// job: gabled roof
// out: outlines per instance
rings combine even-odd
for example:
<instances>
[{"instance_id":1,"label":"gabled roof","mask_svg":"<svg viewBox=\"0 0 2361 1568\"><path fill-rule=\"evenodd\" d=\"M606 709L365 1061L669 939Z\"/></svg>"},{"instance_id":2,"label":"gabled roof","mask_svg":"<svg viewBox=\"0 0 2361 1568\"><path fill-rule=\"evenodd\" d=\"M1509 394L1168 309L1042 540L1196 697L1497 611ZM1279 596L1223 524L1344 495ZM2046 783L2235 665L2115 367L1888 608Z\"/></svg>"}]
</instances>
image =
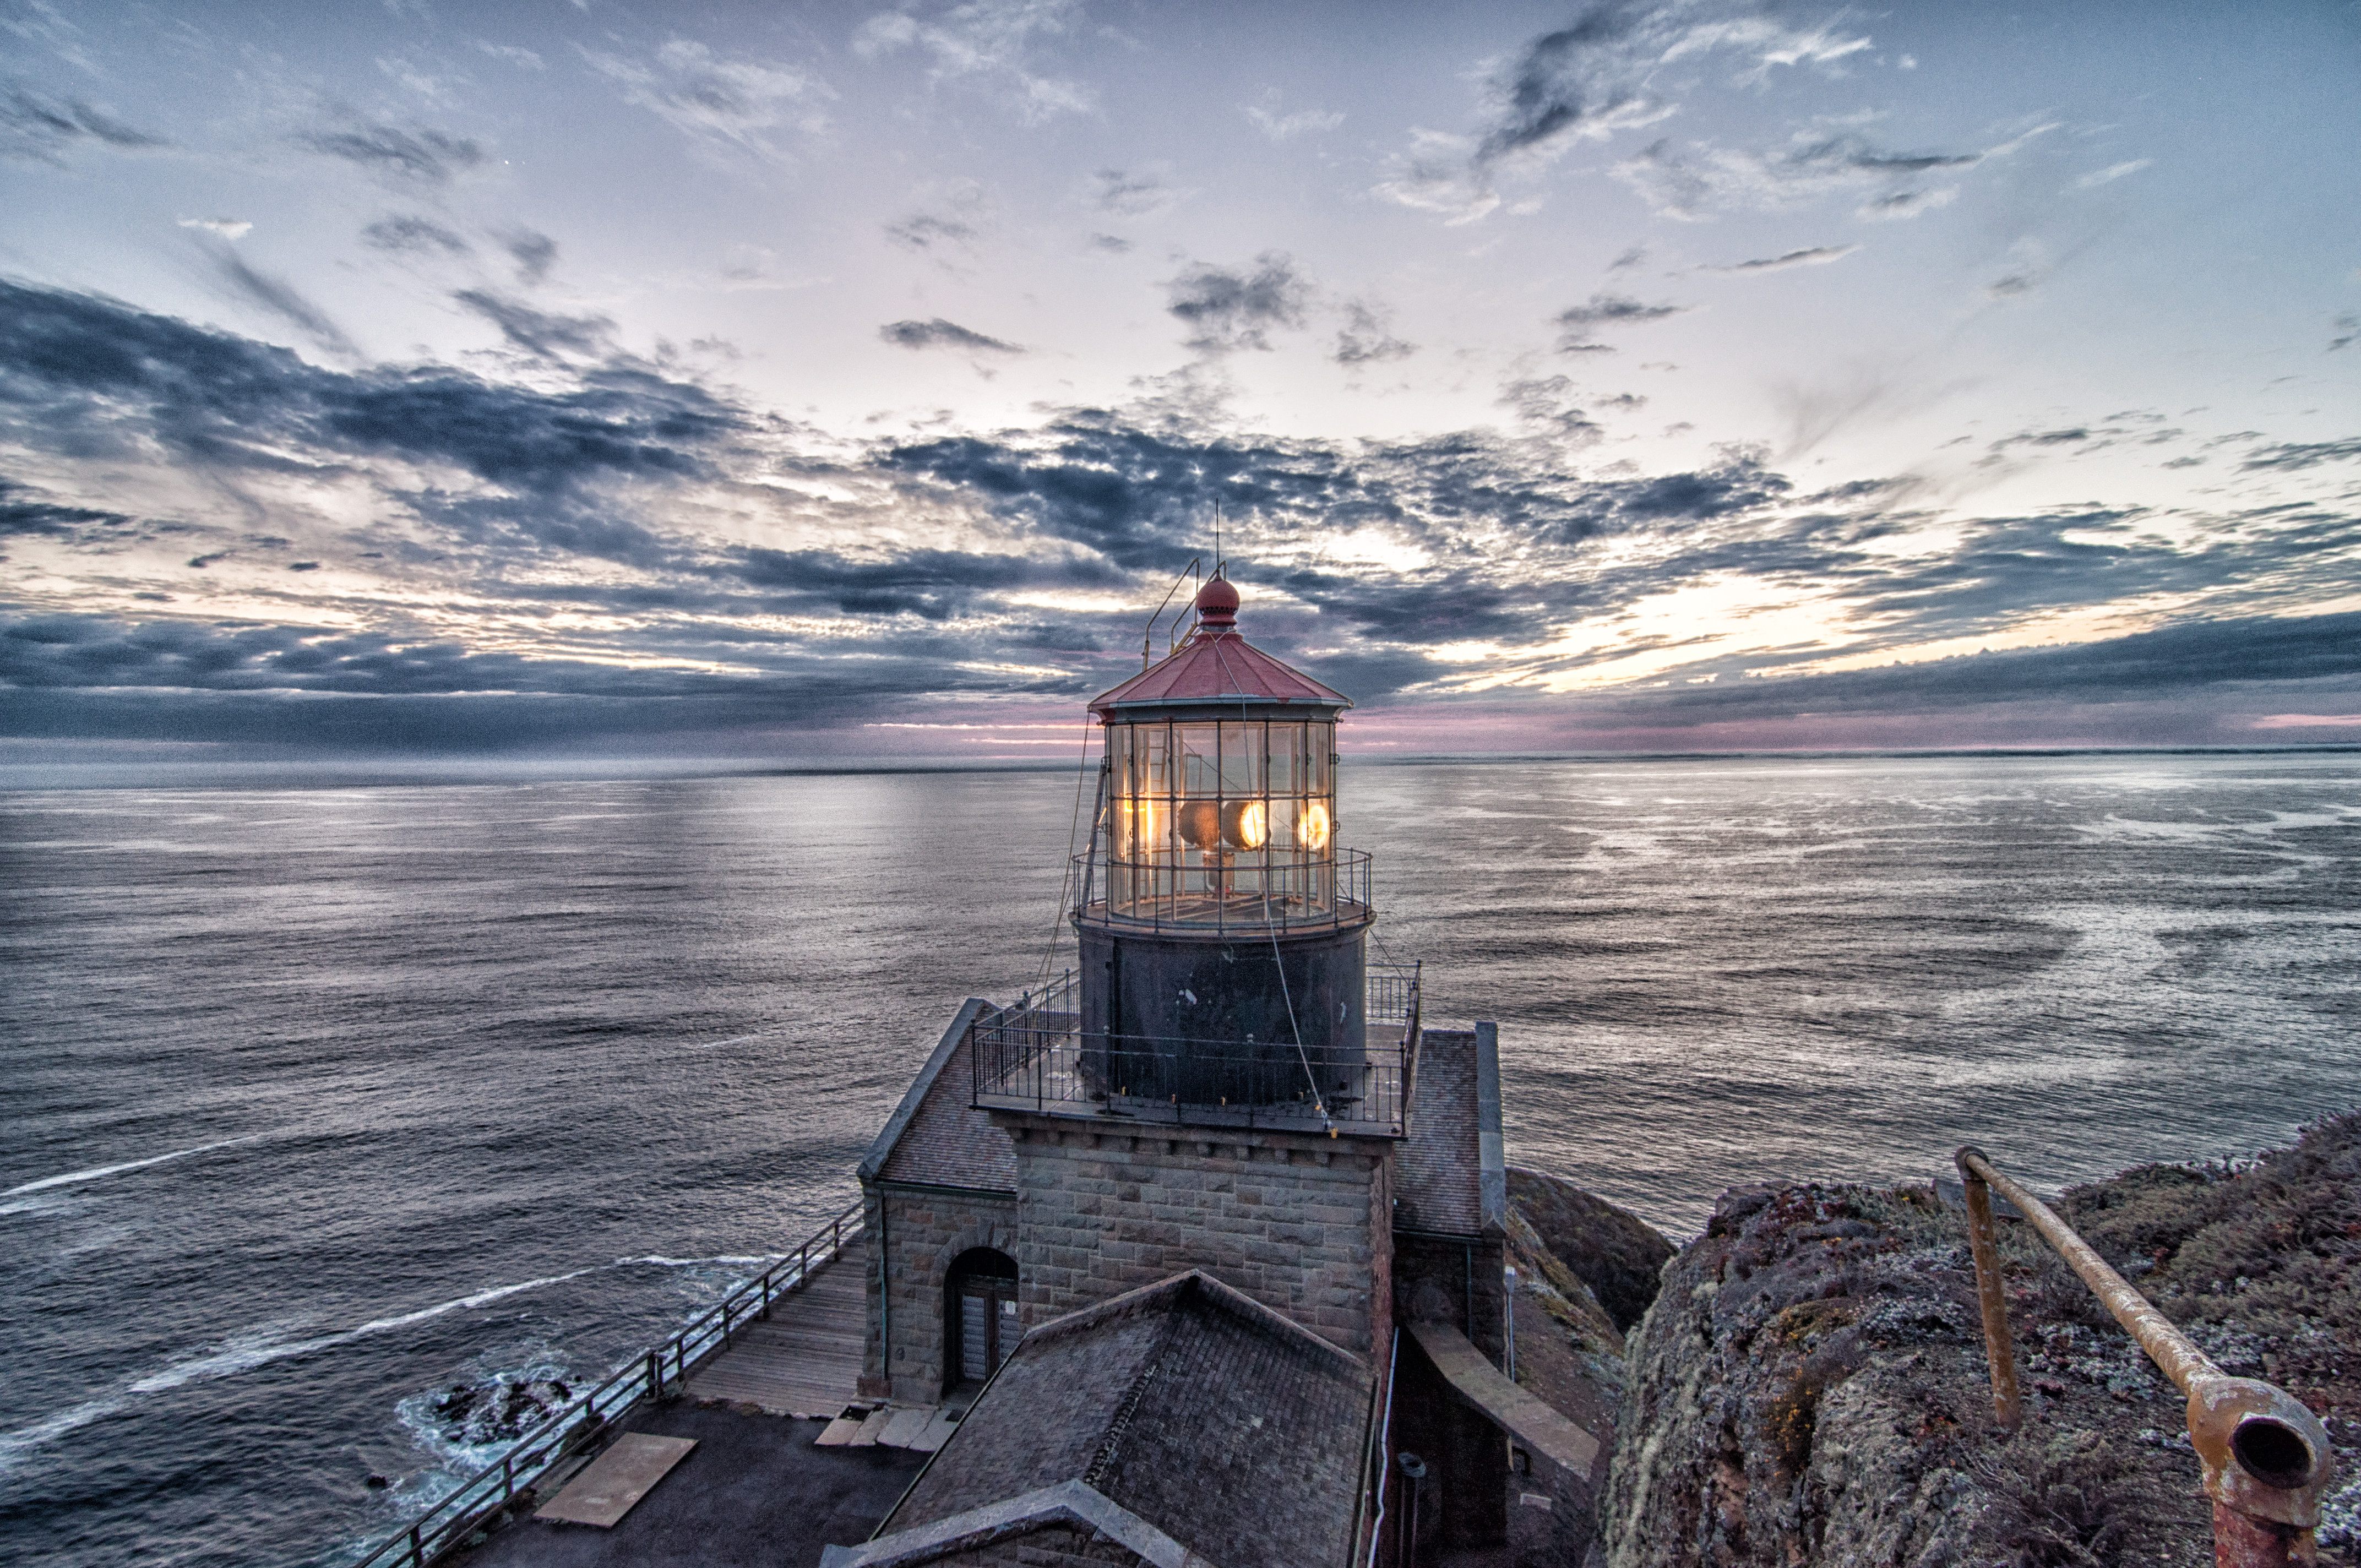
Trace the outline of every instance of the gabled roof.
<instances>
[{"instance_id":1,"label":"gabled roof","mask_svg":"<svg viewBox=\"0 0 2361 1568\"><path fill-rule=\"evenodd\" d=\"M1007 1133L993 1125L987 1113L972 1106L972 1086L967 1054L970 1026L989 1003L971 998L958 1014L858 1168L859 1179L1015 1193L1017 1169Z\"/></svg>"},{"instance_id":2,"label":"gabled roof","mask_svg":"<svg viewBox=\"0 0 2361 1568\"><path fill-rule=\"evenodd\" d=\"M1238 595L1225 579L1215 577L1197 598L1201 620L1187 642L1166 658L1091 701L1090 711L1104 720L1118 708L1241 702L1298 704L1335 708L1351 707L1352 700L1247 643L1234 626Z\"/></svg>"},{"instance_id":3,"label":"gabled roof","mask_svg":"<svg viewBox=\"0 0 2361 1568\"><path fill-rule=\"evenodd\" d=\"M1042 1325L1025 1337L873 1539L872 1547L996 1504L1076 1481L1203 1560L1229 1568L1291 1568L1344 1563L1353 1552L1374 1374L1359 1358L1199 1271L1190 1271Z\"/></svg>"}]
</instances>

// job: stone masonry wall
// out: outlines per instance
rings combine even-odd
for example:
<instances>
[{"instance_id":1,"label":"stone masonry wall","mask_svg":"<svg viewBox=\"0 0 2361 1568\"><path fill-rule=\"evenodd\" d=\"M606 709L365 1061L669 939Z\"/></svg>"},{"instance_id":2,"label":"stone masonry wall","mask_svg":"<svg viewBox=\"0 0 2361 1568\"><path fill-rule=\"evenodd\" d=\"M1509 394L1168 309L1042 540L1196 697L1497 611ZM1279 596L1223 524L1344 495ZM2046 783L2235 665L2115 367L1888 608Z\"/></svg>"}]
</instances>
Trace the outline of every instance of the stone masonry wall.
<instances>
[{"instance_id":1,"label":"stone masonry wall","mask_svg":"<svg viewBox=\"0 0 2361 1568\"><path fill-rule=\"evenodd\" d=\"M1012 1133L1019 1168L1017 1229L1020 1315L1027 1328L1193 1266L1357 1354L1390 1335L1390 1166L1386 1145L1365 1150L1351 1140L1231 1130L1173 1129L1174 1136L1093 1133L1049 1119L994 1113Z\"/></svg>"},{"instance_id":2,"label":"stone masonry wall","mask_svg":"<svg viewBox=\"0 0 2361 1568\"><path fill-rule=\"evenodd\" d=\"M906 1187L873 1181L864 1184L864 1211L873 1248L867 1284L868 1329L861 1390L865 1397L906 1404L934 1404L945 1391L949 1271L959 1255L972 1247L993 1247L1019 1261L1017 1207L1014 1195ZM884 1341L890 1333L890 1375Z\"/></svg>"}]
</instances>

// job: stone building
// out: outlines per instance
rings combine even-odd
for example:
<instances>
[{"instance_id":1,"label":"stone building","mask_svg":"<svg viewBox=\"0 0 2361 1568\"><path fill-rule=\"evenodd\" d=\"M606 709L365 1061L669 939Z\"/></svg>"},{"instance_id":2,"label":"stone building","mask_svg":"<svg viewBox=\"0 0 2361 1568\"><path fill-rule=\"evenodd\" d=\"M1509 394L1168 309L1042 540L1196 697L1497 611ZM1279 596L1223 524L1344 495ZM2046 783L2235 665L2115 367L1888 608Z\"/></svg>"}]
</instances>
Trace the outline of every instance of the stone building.
<instances>
[{"instance_id":1,"label":"stone building","mask_svg":"<svg viewBox=\"0 0 2361 1568\"><path fill-rule=\"evenodd\" d=\"M1105 736L1093 837L1071 884L1080 969L1005 1005L967 1002L859 1167L872 1250L864 1397L968 1412L871 1543L830 1550L831 1563L1095 1560L1243 1564L1429 1561L1504 1541L1513 1464L1554 1443L1547 1416L1499 1393L1511 1356L1503 1264L1506 1196L1495 1029L1427 1029L1419 968L1371 962L1369 856L1338 846L1335 728L1350 700L1248 644L1236 630L1237 592L1218 574L1196 598L1197 627L1176 652L1091 703ZM1038 1536L1028 1558L992 1544Z\"/></svg>"}]
</instances>

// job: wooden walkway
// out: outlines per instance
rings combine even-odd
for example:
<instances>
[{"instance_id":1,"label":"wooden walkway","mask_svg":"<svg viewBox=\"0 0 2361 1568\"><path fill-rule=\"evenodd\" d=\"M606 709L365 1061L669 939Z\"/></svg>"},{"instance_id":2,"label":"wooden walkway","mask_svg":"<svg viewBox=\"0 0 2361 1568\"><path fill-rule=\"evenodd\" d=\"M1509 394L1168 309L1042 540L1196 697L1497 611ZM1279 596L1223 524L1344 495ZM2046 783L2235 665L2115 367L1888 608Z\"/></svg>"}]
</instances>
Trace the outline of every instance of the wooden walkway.
<instances>
[{"instance_id":1,"label":"wooden walkway","mask_svg":"<svg viewBox=\"0 0 2361 1568\"><path fill-rule=\"evenodd\" d=\"M833 1419L855 1400L863 1355L866 1327L865 1281L872 1254L866 1233L847 1241L840 1254L797 1291L774 1303L768 1318L745 1325L724 1350L692 1374L686 1389L691 1398L754 1405L770 1414Z\"/></svg>"}]
</instances>

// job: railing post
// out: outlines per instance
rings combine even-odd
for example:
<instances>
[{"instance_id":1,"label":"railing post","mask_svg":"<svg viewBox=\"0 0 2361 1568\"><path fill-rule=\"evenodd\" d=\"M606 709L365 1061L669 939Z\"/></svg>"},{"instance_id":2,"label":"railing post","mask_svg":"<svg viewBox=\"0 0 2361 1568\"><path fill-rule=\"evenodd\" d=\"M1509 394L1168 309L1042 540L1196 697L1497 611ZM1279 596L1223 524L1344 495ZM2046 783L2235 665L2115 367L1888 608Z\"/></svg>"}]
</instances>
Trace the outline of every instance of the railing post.
<instances>
[{"instance_id":1,"label":"railing post","mask_svg":"<svg viewBox=\"0 0 2361 1568\"><path fill-rule=\"evenodd\" d=\"M653 1399L661 1397L663 1389L663 1376L661 1362L661 1353L659 1349L651 1349L647 1354L647 1374L649 1387L649 1397Z\"/></svg>"},{"instance_id":2,"label":"railing post","mask_svg":"<svg viewBox=\"0 0 2361 1568\"><path fill-rule=\"evenodd\" d=\"M1982 1158L1981 1151L1965 1146L1954 1155L1964 1190L1971 1241L1996 1419L2004 1430L2014 1431L2020 1423L2022 1411L2004 1288L1997 1249L1989 1184L1971 1165L1971 1156Z\"/></svg>"},{"instance_id":3,"label":"railing post","mask_svg":"<svg viewBox=\"0 0 2361 1568\"><path fill-rule=\"evenodd\" d=\"M2216 1568L2293 1568L2316 1563L2315 1531L2334 1470L2333 1444L2321 1420L2293 1396L2268 1382L2229 1376L2039 1199L1996 1169L1983 1154L1970 1146L1957 1155L1964 1179L1971 1177L1971 1201L1985 1184L2014 1202L2026 1222L2092 1291L2161 1371L2186 1394L2189 1437L2203 1470L2202 1493L2213 1503Z\"/></svg>"},{"instance_id":4,"label":"railing post","mask_svg":"<svg viewBox=\"0 0 2361 1568\"><path fill-rule=\"evenodd\" d=\"M420 1525L413 1523L408 1533L413 1568L423 1568L423 1542Z\"/></svg>"}]
</instances>

